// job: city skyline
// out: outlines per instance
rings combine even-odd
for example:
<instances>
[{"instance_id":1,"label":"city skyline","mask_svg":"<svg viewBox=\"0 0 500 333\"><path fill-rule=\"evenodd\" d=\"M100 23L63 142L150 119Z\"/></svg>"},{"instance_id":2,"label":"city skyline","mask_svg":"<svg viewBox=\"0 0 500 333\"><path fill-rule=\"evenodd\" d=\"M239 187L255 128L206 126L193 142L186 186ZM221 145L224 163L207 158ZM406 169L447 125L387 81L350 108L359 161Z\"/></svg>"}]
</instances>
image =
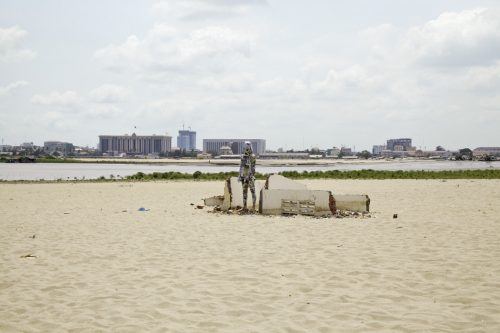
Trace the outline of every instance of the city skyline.
<instances>
[{"instance_id":1,"label":"city skyline","mask_svg":"<svg viewBox=\"0 0 500 333\"><path fill-rule=\"evenodd\" d=\"M185 122L198 132L197 148L204 138L231 137L237 138L254 137L266 138L269 149L304 149L348 146L370 151L373 145L383 145L388 138L411 137L416 147L429 150L439 145L451 150L467 147L500 146L500 6L499 1L479 0L401 2L396 0L343 2L337 1L316 1L313 6L299 1L247 0L205 0L124 2L115 0L103 2L65 3L50 0L42 2L0 2L0 136L5 144L18 145L24 142L63 141L95 148L101 133L175 135Z\"/></svg>"},{"instance_id":2,"label":"city skyline","mask_svg":"<svg viewBox=\"0 0 500 333\"><path fill-rule=\"evenodd\" d=\"M360 147L356 148L356 145L340 144L334 143L326 146L316 145L305 147L273 147L272 145L264 151L276 151L280 150L291 151L304 151L317 149L325 150L333 148L349 148L356 152L367 151L373 151L373 149L386 149L388 143L389 145L388 150L394 150L390 145L390 141L408 140L408 146L418 150L431 151L438 149L444 149L448 151L457 151L463 148L468 148L472 149L485 146L465 146L454 149L453 148L443 147L442 145L424 146L417 144L412 144L413 138L386 138L382 144L378 143L373 143L368 148ZM99 142L103 136L116 137L152 136L162 137L167 136L171 138L171 149L186 149L177 145L173 145L175 137L166 132L165 134L147 133L134 133L112 134L99 134L96 145L81 145L75 144L75 146L93 148L98 149L100 145ZM234 140L238 141L255 140L253 139L237 138L231 139L209 138L200 138L201 144L196 143L196 148L187 149L188 150L193 150L204 151L205 141L229 141ZM38 144L32 141L26 140L13 144L6 142L4 143L2 137L1 145L19 147L28 144L39 146L43 146L43 144ZM198 142L196 138L196 131L179 129L179 133L184 132L194 134L194 139ZM67 142L73 144L73 141L69 140L64 141L60 140L52 140L56 142ZM42 140L43 143L51 140ZM489 147L498 147L499 145L494 146L490 145ZM177 136L177 142L179 142L179 136ZM266 143L267 139L261 139Z\"/></svg>"},{"instance_id":3,"label":"city skyline","mask_svg":"<svg viewBox=\"0 0 500 333\"><path fill-rule=\"evenodd\" d=\"M296 147L291 147L285 148L281 147L275 148L266 148L266 139L259 139L237 138L230 139L212 138L201 138L202 143L200 147L188 149L178 146L173 145L174 137L168 134L145 134L132 132L132 134L127 133L123 134L113 134L99 135L99 142L94 146L83 146L75 144L76 147L83 147L95 149L101 151L101 143L103 137L114 138L131 139L138 137L158 138L169 137L168 151L181 150L193 150L203 152L210 152L206 148L206 142L217 142L217 147L231 145L237 141L239 144L239 148L235 148L239 155L242 146L244 142L249 141L254 142L254 150L261 153L266 152L289 151L308 151L318 149L324 151L335 149L341 150L345 148L354 152L360 152L364 151L373 152L376 156L375 149L379 154L382 150L395 151L407 151L411 150L432 151L440 150L441 151L457 151L464 148L471 149L479 149L487 146L465 146L455 149L451 149L438 145L429 147L418 145L414 145L412 138L387 138L384 144L374 144L368 149L358 149L354 146L344 145L314 146L302 148ZM45 145L49 142L53 142L63 144L73 144L73 142L57 141L50 141L44 140L43 145L28 141L23 141L22 143L14 145L2 142L1 147L8 147L41 146ZM185 132L190 133L196 137L196 131L189 131L181 129L178 133ZM488 146L493 148L498 149L498 146ZM255 145L259 145L259 148Z\"/></svg>"}]
</instances>

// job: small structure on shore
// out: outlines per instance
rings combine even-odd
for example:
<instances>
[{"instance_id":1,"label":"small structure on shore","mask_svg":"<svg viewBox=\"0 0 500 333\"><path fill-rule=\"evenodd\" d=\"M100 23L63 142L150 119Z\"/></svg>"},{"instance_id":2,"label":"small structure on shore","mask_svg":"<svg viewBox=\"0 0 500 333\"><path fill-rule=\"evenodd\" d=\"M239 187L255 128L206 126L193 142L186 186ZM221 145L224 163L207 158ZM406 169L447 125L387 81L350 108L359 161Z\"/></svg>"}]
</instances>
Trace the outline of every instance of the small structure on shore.
<instances>
[{"instance_id":1,"label":"small structure on shore","mask_svg":"<svg viewBox=\"0 0 500 333\"><path fill-rule=\"evenodd\" d=\"M22 157L18 157L7 159L6 162L9 163L35 163L36 161L37 160L33 157L27 156L20 156Z\"/></svg>"},{"instance_id":2,"label":"small structure on shore","mask_svg":"<svg viewBox=\"0 0 500 333\"><path fill-rule=\"evenodd\" d=\"M332 191L324 190L311 190L305 185L279 175L270 175L266 180L264 187L260 190L258 200L259 204L258 213L266 215L305 215L319 217L325 217L334 216L337 210L344 210L362 213L369 212L370 198L366 195L351 194L345 195L333 194ZM224 195L211 197L204 200L206 206L217 206L222 211L229 211L241 209L243 205L242 186L237 177L230 177L225 182Z\"/></svg>"}]
</instances>

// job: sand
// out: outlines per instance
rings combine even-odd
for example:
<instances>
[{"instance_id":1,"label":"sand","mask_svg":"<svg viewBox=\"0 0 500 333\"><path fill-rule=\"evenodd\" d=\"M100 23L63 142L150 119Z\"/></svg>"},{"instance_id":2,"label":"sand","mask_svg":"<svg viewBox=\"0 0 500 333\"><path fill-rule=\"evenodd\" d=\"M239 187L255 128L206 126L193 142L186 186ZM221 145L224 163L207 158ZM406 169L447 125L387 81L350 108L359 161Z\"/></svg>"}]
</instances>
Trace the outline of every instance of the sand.
<instances>
[{"instance_id":1,"label":"sand","mask_svg":"<svg viewBox=\"0 0 500 333\"><path fill-rule=\"evenodd\" d=\"M306 181L311 188L334 190L339 193L368 193L372 200L373 218L328 219L217 215L190 206L201 198L222 193L223 182L89 183L67 184L0 184L0 332L142 332L500 332L500 180L482 180L427 181L421 180L349 181L318 181ZM140 206L150 210L139 212Z\"/></svg>"}]
</instances>

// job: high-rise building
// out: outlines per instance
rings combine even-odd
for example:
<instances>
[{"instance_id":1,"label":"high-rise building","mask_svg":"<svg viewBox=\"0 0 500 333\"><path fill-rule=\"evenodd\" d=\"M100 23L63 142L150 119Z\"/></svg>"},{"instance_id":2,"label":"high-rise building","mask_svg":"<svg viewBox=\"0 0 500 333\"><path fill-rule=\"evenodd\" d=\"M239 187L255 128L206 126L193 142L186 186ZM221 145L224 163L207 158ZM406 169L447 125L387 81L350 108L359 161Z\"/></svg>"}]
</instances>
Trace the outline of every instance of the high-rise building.
<instances>
[{"instance_id":1,"label":"high-rise building","mask_svg":"<svg viewBox=\"0 0 500 333\"><path fill-rule=\"evenodd\" d=\"M411 150L412 146L412 139L410 138L399 138L397 139L391 139L387 140L387 150L393 151L398 150L407 151Z\"/></svg>"},{"instance_id":2,"label":"high-rise building","mask_svg":"<svg viewBox=\"0 0 500 333\"><path fill-rule=\"evenodd\" d=\"M339 148L335 147L331 148L333 149L328 149L327 151L327 155L330 156L336 157L340 154L341 150Z\"/></svg>"},{"instance_id":3,"label":"high-rise building","mask_svg":"<svg viewBox=\"0 0 500 333\"><path fill-rule=\"evenodd\" d=\"M373 145L372 150L372 154L376 156L377 156L381 155L383 151L387 149L386 145Z\"/></svg>"},{"instance_id":4,"label":"high-rise building","mask_svg":"<svg viewBox=\"0 0 500 333\"><path fill-rule=\"evenodd\" d=\"M196 133L195 131L187 130L179 130L179 134L177 137L177 147L188 151L195 150L196 148Z\"/></svg>"},{"instance_id":5,"label":"high-rise building","mask_svg":"<svg viewBox=\"0 0 500 333\"><path fill-rule=\"evenodd\" d=\"M45 141L44 144L44 150L49 153L51 154L55 152L58 152L65 156L69 154L74 152L74 147L72 143L56 141Z\"/></svg>"},{"instance_id":6,"label":"high-rise building","mask_svg":"<svg viewBox=\"0 0 500 333\"><path fill-rule=\"evenodd\" d=\"M341 147L340 152L341 155L344 156L352 156L353 154L353 152L351 148L345 147Z\"/></svg>"},{"instance_id":7,"label":"high-rise building","mask_svg":"<svg viewBox=\"0 0 500 333\"><path fill-rule=\"evenodd\" d=\"M99 151L103 153L115 155L123 153L132 155L161 154L171 151L171 145L172 137L165 135L153 135L139 136L134 133L131 135L103 135L99 136Z\"/></svg>"},{"instance_id":8,"label":"high-rise building","mask_svg":"<svg viewBox=\"0 0 500 333\"><path fill-rule=\"evenodd\" d=\"M213 155L219 155L221 147L225 146L229 146L234 154L242 154L246 140L251 143L253 151L255 155L259 155L264 153L266 148L266 139L203 139L203 152L212 154Z\"/></svg>"}]
</instances>

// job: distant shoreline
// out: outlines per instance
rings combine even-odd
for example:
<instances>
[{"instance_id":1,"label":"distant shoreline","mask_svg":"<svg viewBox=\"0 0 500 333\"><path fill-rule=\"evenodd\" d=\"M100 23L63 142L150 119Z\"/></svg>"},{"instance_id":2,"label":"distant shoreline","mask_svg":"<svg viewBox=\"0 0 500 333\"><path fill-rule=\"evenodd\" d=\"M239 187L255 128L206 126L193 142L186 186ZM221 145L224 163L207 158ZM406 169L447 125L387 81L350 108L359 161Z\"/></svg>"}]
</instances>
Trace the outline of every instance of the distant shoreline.
<instances>
[{"instance_id":1,"label":"distant shoreline","mask_svg":"<svg viewBox=\"0 0 500 333\"><path fill-rule=\"evenodd\" d=\"M104 158L100 157L92 158L79 158L71 157L69 158L36 158L32 163L62 164L66 163L70 164L77 163L87 164L91 163L98 164L125 164L148 165L179 165L202 166L236 166L240 164L240 159L205 159L183 158L178 159L170 158L148 159L112 158ZM325 166L348 165L381 164L390 164L399 163L403 164L410 163L433 163L442 162L442 159L434 159L412 158L406 158L384 159L257 159L257 165L262 166L286 167L289 166ZM490 162L500 162L500 161L487 161Z\"/></svg>"},{"instance_id":2,"label":"distant shoreline","mask_svg":"<svg viewBox=\"0 0 500 333\"><path fill-rule=\"evenodd\" d=\"M208 159L204 160L196 159L174 159L170 158L158 159L130 159L108 158L71 158L60 160L43 160L38 163L93 163L116 164L143 164L166 165L194 165L205 166L218 165L222 166L239 165L239 159ZM360 159L310 159L298 160L292 159L275 160L269 159L257 159L257 165L264 166L330 166L348 164L370 164L399 163L432 162L436 160L404 158L406 159L366 159L368 160Z\"/></svg>"},{"instance_id":3,"label":"distant shoreline","mask_svg":"<svg viewBox=\"0 0 500 333\"><path fill-rule=\"evenodd\" d=\"M460 179L500 179L500 169L470 170L450 170L432 171L416 170L404 171L400 170L396 171L372 170L353 170L343 171L339 170L321 171L305 171L301 172L293 171L283 171L278 173L290 179L307 179L366 180L384 180L395 179L420 180L439 179L443 180ZM106 177L102 176L95 179L70 179L66 180L62 179L52 180L4 180L0 179L0 184L60 183L89 183L112 182L137 182L160 181L221 181L238 175L237 171L213 173L196 171L192 173L186 173L171 171L169 172L154 172L148 173L140 172L124 177ZM265 180L268 174L256 173L256 180Z\"/></svg>"}]
</instances>

